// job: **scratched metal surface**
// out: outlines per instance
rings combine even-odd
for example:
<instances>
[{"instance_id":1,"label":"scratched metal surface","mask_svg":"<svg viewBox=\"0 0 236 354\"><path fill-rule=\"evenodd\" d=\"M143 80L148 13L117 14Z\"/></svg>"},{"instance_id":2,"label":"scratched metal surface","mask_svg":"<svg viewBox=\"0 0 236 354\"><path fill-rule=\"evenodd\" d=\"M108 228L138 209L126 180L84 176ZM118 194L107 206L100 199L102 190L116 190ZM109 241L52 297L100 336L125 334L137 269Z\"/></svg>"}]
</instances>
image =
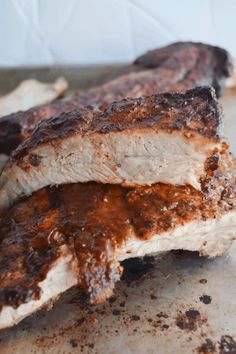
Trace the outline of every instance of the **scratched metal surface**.
<instances>
[{"instance_id":1,"label":"scratched metal surface","mask_svg":"<svg viewBox=\"0 0 236 354\"><path fill-rule=\"evenodd\" d=\"M201 258L196 253L182 252L171 252L155 258L149 258L142 262L138 261L133 261L126 263L124 279L117 285L114 297L104 304L96 306L88 305L77 289L73 289L64 294L51 311L43 310L27 319L14 328L6 330L0 332L0 354L57 353L108 354L166 354L179 353L183 354L196 353L236 353L236 242L229 252L223 257L212 260ZM236 92L228 91L223 97L222 102L225 112L225 126L226 134L230 140L232 150L236 153ZM86 86L93 81L89 70L86 77L86 68L81 77L79 69L70 69L73 74L72 89ZM36 70L30 69L30 76L46 79L47 73L51 80L56 74L43 69L43 76ZM8 73L10 83L26 76L29 71ZM101 69L93 68L94 79L101 77ZM0 80L0 92L7 91L2 79ZM67 76L67 71L59 70Z\"/></svg>"}]
</instances>

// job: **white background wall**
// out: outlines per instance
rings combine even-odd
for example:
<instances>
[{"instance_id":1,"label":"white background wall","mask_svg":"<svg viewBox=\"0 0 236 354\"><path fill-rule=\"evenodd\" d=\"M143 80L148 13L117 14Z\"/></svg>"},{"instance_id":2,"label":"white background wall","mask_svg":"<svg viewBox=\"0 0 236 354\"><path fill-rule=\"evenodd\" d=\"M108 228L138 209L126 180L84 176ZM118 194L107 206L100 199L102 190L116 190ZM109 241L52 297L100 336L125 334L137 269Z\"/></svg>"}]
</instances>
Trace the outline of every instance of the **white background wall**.
<instances>
[{"instance_id":1,"label":"white background wall","mask_svg":"<svg viewBox=\"0 0 236 354\"><path fill-rule=\"evenodd\" d=\"M236 58L236 0L0 0L0 66L46 65L55 64L81 64L119 62L129 61L146 50L160 46L173 41L184 40L202 41L220 45L231 51L232 55Z\"/></svg>"}]
</instances>

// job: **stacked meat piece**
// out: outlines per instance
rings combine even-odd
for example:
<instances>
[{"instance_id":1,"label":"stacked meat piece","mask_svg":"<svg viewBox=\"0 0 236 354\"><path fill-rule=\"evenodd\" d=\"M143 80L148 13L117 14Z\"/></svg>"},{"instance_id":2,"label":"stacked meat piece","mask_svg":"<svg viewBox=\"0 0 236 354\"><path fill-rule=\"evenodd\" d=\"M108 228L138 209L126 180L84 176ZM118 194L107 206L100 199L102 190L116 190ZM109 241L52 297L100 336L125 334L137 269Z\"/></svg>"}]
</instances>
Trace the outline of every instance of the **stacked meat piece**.
<instances>
[{"instance_id":1,"label":"stacked meat piece","mask_svg":"<svg viewBox=\"0 0 236 354\"><path fill-rule=\"evenodd\" d=\"M232 62L228 53L224 49L200 43L184 42L179 42L149 52L136 59L134 63L123 68L110 78L108 82L80 93L78 95L64 101L41 105L30 110L13 114L0 118L0 153L8 154L19 145L22 141L31 136L33 130L37 124L44 120L81 107L85 105L90 105L103 106L111 103L115 101L119 101L126 97L137 98L141 96L150 95L163 92L180 91L185 91L201 85L212 85L215 89L218 96L221 93L227 78L231 75L232 69Z\"/></svg>"},{"instance_id":2,"label":"stacked meat piece","mask_svg":"<svg viewBox=\"0 0 236 354\"><path fill-rule=\"evenodd\" d=\"M119 102L98 106L82 106L73 111L41 122L30 135L12 154L11 159L0 176L1 240L0 267L0 327L4 328L17 323L25 317L58 297L63 292L75 284L88 293L91 302L102 302L111 295L122 273L121 261L128 258L175 249L197 251L204 256L213 257L223 254L230 246L235 236L236 218L236 197L234 164L222 131L222 114L213 87L199 87L183 93L157 94L147 97L125 99Z\"/></svg>"}]
</instances>

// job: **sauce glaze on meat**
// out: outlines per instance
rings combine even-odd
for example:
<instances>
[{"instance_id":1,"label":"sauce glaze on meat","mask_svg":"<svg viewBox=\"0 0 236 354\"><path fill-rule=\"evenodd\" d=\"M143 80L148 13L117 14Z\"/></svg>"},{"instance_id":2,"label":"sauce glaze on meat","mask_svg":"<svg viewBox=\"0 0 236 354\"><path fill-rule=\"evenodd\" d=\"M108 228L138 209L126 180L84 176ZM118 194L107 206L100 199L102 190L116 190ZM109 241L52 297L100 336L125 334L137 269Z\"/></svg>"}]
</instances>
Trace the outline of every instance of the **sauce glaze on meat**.
<instances>
[{"instance_id":1,"label":"sauce glaze on meat","mask_svg":"<svg viewBox=\"0 0 236 354\"><path fill-rule=\"evenodd\" d=\"M220 192L214 203L209 199L211 187L208 183L208 194L204 195L189 186L178 186L159 184L148 187L143 187L131 189L113 185L105 185L93 183L86 184L74 184L42 189L27 199L23 200L5 214L1 222L0 287L0 307L7 304L16 307L30 300L39 298L40 290L38 283L44 279L53 262L60 256L60 247L66 244L74 255L77 263L76 268L79 286L90 294L91 301L96 302L103 301L113 289L116 281L120 279L122 269L116 258L116 250L129 240L132 231L136 237L144 241L162 232L167 231L192 220L199 218L203 220L216 217L219 210L219 204L223 201L222 207L224 211L232 209L232 190L228 189L225 193Z\"/></svg>"}]
</instances>

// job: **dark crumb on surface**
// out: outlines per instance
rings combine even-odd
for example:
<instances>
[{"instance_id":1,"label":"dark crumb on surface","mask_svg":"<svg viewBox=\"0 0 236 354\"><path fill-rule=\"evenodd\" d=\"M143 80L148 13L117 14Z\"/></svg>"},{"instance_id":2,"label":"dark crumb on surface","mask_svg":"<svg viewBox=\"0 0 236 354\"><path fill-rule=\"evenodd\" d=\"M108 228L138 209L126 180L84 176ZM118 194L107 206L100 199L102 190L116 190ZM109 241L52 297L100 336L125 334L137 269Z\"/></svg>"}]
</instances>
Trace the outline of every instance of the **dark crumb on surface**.
<instances>
[{"instance_id":1,"label":"dark crumb on surface","mask_svg":"<svg viewBox=\"0 0 236 354\"><path fill-rule=\"evenodd\" d=\"M206 338L205 342L197 349L198 353L207 354L212 354L216 353L216 345L210 340L212 339Z\"/></svg>"},{"instance_id":2,"label":"dark crumb on surface","mask_svg":"<svg viewBox=\"0 0 236 354\"><path fill-rule=\"evenodd\" d=\"M127 297L128 299L128 293L127 295L126 291L124 291L122 292L126 299Z\"/></svg>"},{"instance_id":3,"label":"dark crumb on surface","mask_svg":"<svg viewBox=\"0 0 236 354\"><path fill-rule=\"evenodd\" d=\"M115 309L112 311L113 315L117 316L121 314L121 311L119 309Z\"/></svg>"},{"instance_id":4,"label":"dark crumb on surface","mask_svg":"<svg viewBox=\"0 0 236 354\"><path fill-rule=\"evenodd\" d=\"M188 318L195 320L200 316L200 312L199 311L194 309L191 309L185 312L185 313Z\"/></svg>"},{"instance_id":5,"label":"dark crumb on surface","mask_svg":"<svg viewBox=\"0 0 236 354\"><path fill-rule=\"evenodd\" d=\"M72 298L67 302L66 303L72 304L76 304L80 305L81 308L85 310L89 309L91 305L89 303L89 299L88 294L87 294L82 291L78 291L74 297Z\"/></svg>"},{"instance_id":6,"label":"dark crumb on surface","mask_svg":"<svg viewBox=\"0 0 236 354\"><path fill-rule=\"evenodd\" d=\"M187 328L187 325L182 317L178 316L176 320L176 326L183 330L183 329Z\"/></svg>"},{"instance_id":7,"label":"dark crumb on surface","mask_svg":"<svg viewBox=\"0 0 236 354\"><path fill-rule=\"evenodd\" d=\"M167 330L169 327L170 326L165 324L161 327L162 331L164 330Z\"/></svg>"},{"instance_id":8,"label":"dark crumb on surface","mask_svg":"<svg viewBox=\"0 0 236 354\"><path fill-rule=\"evenodd\" d=\"M124 271L121 280L130 281L138 280L140 278L154 267L154 257L146 257L142 258L132 258L125 260L122 264L124 267Z\"/></svg>"},{"instance_id":9,"label":"dark crumb on surface","mask_svg":"<svg viewBox=\"0 0 236 354\"><path fill-rule=\"evenodd\" d=\"M77 320L76 321L77 325L80 326L85 322L85 317L83 317Z\"/></svg>"},{"instance_id":10,"label":"dark crumb on surface","mask_svg":"<svg viewBox=\"0 0 236 354\"><path fill-rule=\"evenodd\" d=\"M163 323L163 321L161 320L156 320L158 321L153 321L152 324L153 327L156 328L160 328Z\"/></svg>"},{"instance_id":11,"label":"dark crumb on surface","mask_svg":"<svg viewBox=\"0 0 236 354\"><path fill-rule=\"evenodd\" d=\"M197 255L197 252L192 252L185 250L172 250L171 253L172 254L178 258L181 257L185 257L195 255Z\"/></svg>"},{"instance_id":12,"label":"dark crumb on surface","mask_svg":"<svg viewBox=\"0 0 236 354\"><path fill-rule=\"evenodd\" d=\"M125 307L125 301L124 301L120 303L120 307Z\"/></svg>"},{"instance_id":13,"label":"dark crumb on surface","mask_svg":"<svg viewBox=\"0 0 236 354\"><path fill-rule=\"evenodd\" d=\"M154 294L150 294L150 298L153 300L156 300L157 298Z\"/></svg>"},{"instance_id":14,"label":"dark crumb on surface","mask_svg":"<svg viewBox=\"0 0 236 354\"><path fill-rule=\"evenodd\" d=\"M198 325L205 322L205 320L200 317L200 312L194 309L189 309L189 310L184 313L181 312L181 310L177 316L176 321L176 323L175 321L176 326L180 328L181 330L194 331L196 330Z\"/></svg>"},{"instance_id":15,"label":"dark crumb on surface","mask_svg":"<svg viewBox=\"0 0 236 354\"><path fill-rule=\"evenodd\" d=\"M114 303L116 300L116 298L114 297L110 297L112 298L108 298L110 299L108 300L110 304Z\"/></svg>"},{"instance_id":16,"label":"dark crumb on surface","mask_svg":"<svg viewBox=\"0 0 236 354\"><path fill-rule=\"evenodd\" d=\"M236 354L236 343L232 336L227 335L223 335L219 344L220 354L232 353L230 354Z\"/></svg>"},{"instance_id":17,"label":"dark crumb on surface","mask_svg":"<svg viewBox=\"0 0 236 354\"><path fill-rule=\"evenodd\" d=\"M75 339L71 339L70 342L71 346L74 348L78 346L78 344Z\"/></svg>"},{"instance_id":18,"label":"dark crumb on surface","mask_svg":"<svg viewBox=\"0 0 236 354\"><path fill-rule=\"evenodd\" d=\"M211 303L212 301L212 300L211 296L207 295L203 295L199 297L199 300L203 303L207 305Z\"/></svg>"},{"instance_id":19,"label":"dark crumb on surface","mask_svg":"<svg viewBox=\"0 0 236 354\"><path fill-rule=\"evenodd\" d=\"M207 282L207 279L201 279L200 278L199 283L204 284L208 283Z\"/></svg>"},{"instance_id":20,"label":"dark crumb on surface","mask_svg":"<svg viewBox=\"0 0 236 354\"><path fill-rule=\"evenodd\" d=\"M136 315L132 315L131 318L133 321L139 321L140 320L140 316Z\"/></svg>"},{"instance_id":21,"label":"dark crumb on surface","mask_svg":"<svg viewBox=\"0 0 236 354\"><path fill-rule=\"evenodd\" d=\"M162 318L168 318L168 315L163 312L160 312L156 314L157 317Z\"/></svg>"},{"instance_id":22,"label":"dark crumb on surface","mask_svg":"<svg viewBox=\"0 0 236 354\"><path fill-rule=\"evenodd\" d=\"M94 343L89 343L87 346L92 349L94 348Z\"/></svg>"}]
</instances>

